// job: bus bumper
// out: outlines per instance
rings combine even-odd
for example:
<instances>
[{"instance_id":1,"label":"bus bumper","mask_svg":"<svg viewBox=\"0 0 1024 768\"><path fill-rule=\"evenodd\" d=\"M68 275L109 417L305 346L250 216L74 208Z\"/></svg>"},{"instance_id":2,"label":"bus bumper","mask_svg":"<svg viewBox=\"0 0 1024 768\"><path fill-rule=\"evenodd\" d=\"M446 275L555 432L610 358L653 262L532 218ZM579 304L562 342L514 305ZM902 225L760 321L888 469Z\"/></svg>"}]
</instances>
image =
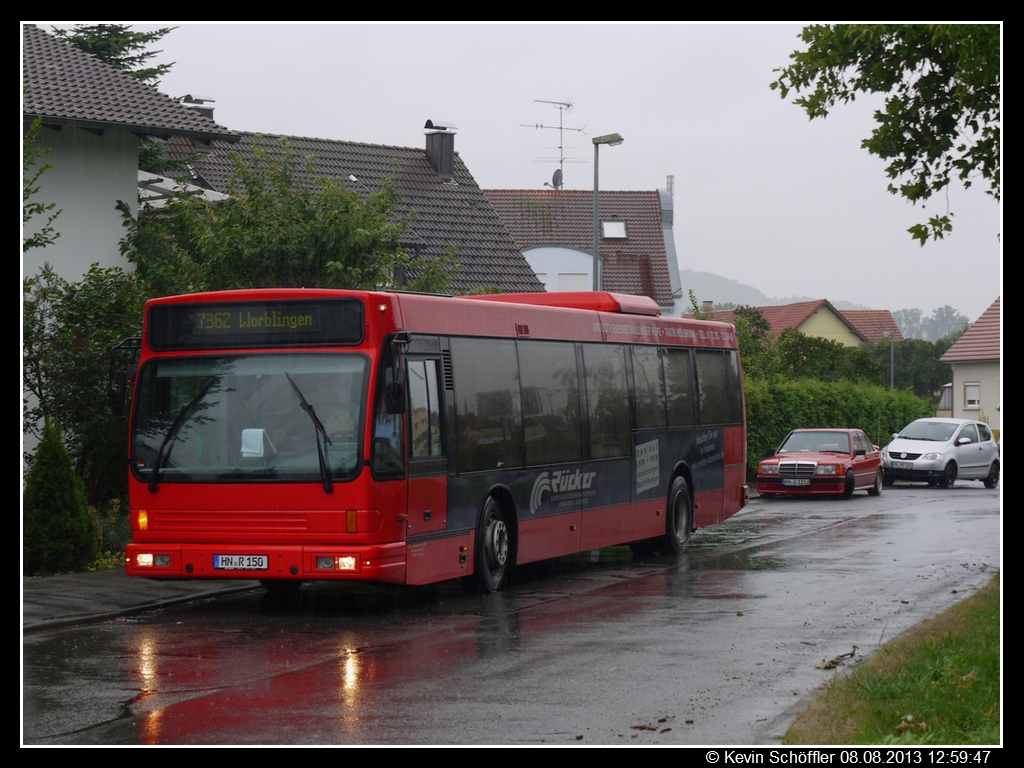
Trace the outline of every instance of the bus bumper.
<instances>
[{"instance_id":1,"label":"bus bumper","mask_svg":"<svg viewBox=\"0 0 1024 768\"><path fill-rule=\"evenodd\" d=\"M151 578L200 579L297 580L345 580L405 583L407 548L404 542L381 545L349 546L309 545L302 546L161 544L153 543L130 543L126 550L126 570L129 575Z\"/></svg>"}]
</instances>

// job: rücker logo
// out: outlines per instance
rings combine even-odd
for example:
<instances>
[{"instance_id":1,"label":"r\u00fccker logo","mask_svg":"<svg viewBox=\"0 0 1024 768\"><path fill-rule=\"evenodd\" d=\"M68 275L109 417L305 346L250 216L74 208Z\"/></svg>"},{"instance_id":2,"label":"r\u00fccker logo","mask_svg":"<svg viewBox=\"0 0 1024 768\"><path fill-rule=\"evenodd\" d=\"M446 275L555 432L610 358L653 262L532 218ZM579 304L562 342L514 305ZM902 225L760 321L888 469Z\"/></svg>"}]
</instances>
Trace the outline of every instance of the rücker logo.
<instances>
[{"instance_id":1,"label":"r\u00fccker logo","mask_svg":"<svg viewBox=\"0 0 1024 768\"><path fill-rule=\"evenodd\" d=\"M536 514L543 502L543 495L546 491L551 494L554 501L560 494L590 489L597 472L583 473L578 468L575 472L567 470L556 470L550 473L546 471L540 473L536 479L531 492L530 505L530 515Z\"/></svg>"}]
</instances>

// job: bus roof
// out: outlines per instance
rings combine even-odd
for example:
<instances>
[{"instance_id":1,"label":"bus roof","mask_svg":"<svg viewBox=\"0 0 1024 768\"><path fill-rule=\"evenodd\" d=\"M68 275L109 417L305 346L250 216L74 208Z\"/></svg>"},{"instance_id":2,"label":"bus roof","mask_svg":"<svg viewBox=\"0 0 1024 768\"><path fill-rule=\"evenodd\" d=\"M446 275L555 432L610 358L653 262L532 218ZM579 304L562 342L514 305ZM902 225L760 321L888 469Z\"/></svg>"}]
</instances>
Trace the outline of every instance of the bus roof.
<instances>
[{"instance_id":1,"label":"bus roof","mask_svg":"<svg viewBox=\"0 0 1024 768\"><path fill-rule=\"evenodd\" d=\"M660 316L661 310L658 304L650 297L602 292L541 292L536 293L487 294L462 297L469 299L579 309L637 315Z\"/></svg>"}]
</instances>

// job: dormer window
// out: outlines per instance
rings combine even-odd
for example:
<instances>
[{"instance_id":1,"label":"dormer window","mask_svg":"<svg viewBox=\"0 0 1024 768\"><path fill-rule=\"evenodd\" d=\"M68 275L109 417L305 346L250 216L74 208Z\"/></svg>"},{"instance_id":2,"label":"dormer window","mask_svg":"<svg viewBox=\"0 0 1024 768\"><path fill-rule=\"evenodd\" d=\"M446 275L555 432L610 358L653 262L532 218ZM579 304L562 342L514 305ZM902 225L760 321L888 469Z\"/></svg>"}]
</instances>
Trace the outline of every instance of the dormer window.
<instances>
[{"instance_id":1,"label":"dormer window","mask_svg":"<svg viewBox=\"0 0 1024 768\"><path fill-rule=\"evenodd\" d=\"M602 231L604 239L618 239L622 240L626 239L626 226L624 221L602 221Z\"/></svg>"}]
</instances>

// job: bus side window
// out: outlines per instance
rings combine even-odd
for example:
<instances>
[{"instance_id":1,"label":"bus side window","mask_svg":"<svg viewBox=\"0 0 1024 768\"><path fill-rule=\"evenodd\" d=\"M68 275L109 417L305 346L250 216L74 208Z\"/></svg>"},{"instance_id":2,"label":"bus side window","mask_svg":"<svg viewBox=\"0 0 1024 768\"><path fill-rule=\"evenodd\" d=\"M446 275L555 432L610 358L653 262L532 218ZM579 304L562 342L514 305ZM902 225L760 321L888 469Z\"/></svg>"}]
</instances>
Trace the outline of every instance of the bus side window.
<instances>
[{"instance_id":1,"label":"bus side window","mask_svg":"<svg viewBox=\"0 0 1024 768\"><path fill-rule=\"evenodd\" d=\"M386 394L385 373L388 369L389 361L382 361L379 375L374 413L371 467L374 477L380 479L404 478L405 470L403 430L403 419L401 414L389 413Z\"/></svg>"},{"instance_id":2,"label":"bus side window","mask_svg":"<svg viewBox=\"0 0 1024 768\"><path fill-rule=\"evenodd\" d=\"M436 359L427 360L410 360L407 365L408 371L408 383L411 407L409 413L411 436L410 454L414 458L442 456L440 409L438 390L438 368Z\"/></svg>"}]
</instances>

